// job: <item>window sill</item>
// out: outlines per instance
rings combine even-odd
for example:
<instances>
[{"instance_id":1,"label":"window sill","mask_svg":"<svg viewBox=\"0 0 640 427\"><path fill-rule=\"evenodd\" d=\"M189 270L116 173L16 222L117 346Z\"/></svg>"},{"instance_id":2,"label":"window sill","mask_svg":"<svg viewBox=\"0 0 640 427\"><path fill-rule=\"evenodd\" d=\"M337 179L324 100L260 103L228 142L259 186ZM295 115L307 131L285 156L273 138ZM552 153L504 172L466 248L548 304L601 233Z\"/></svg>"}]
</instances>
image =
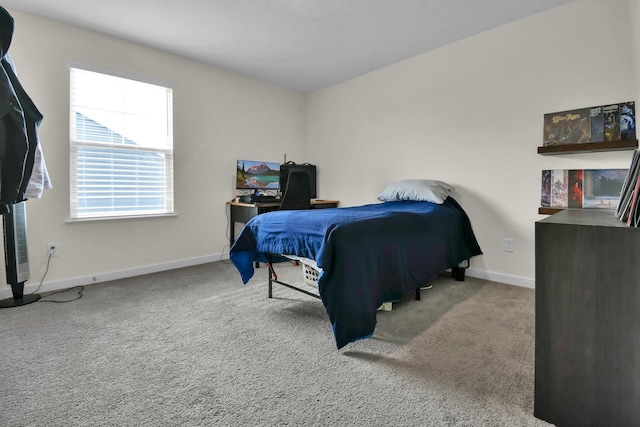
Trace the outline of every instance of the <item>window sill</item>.
<instances>
[{"instance_id":1,"label":"window sill","mask_svg":"<svg viewBox=\"0 0 640 427\"><path fill-rule=\"evenodd\" d=\"M64 222L68 223L89 222L99 221L120 220L138 220L158 218L175 217L179 215L176 213L168 213L164 214L158 214L136 215L111 216L105 217L98 217L76 218L69 218Z\"/></svg>"}]
</instances>

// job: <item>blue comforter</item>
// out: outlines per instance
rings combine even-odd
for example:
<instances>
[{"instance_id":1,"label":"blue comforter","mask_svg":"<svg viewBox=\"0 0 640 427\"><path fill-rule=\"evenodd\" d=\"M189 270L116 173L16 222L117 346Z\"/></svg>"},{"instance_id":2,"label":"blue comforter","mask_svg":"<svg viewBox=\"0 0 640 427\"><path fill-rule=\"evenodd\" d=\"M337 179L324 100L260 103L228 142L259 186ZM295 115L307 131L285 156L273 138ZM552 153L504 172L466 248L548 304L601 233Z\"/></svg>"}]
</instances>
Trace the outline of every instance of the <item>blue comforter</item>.
<instances>
[{"instance_id":1,"label":"blue comforter","mask_svg":"<svg viewBox=\"0 0 640 427\"><path fill-rule=\"evenodd\" d=\"M254 275L253 261L267 262L267 254L286 254L314 259L322 270L318 280L319 292L333 328L336 344L340 348L353 341L371 336L375 328L377 308L384 302L397 301L426 283L442 272L474 256L482 253L465 212L455 200L449 196L442 205L426 202L398 201L343 208L270 212L253 217L244 227L230 251L230 259L238 270L245 285Z\"/></svg>"}]
</instances>

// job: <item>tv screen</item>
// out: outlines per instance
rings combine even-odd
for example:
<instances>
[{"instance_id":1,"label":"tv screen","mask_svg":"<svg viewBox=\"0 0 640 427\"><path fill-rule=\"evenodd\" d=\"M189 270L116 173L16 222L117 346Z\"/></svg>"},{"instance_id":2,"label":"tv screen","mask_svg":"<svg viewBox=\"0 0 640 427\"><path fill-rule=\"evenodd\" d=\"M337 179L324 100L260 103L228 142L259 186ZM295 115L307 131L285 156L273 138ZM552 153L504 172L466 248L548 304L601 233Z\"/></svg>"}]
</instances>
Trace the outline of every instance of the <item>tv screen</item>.
<instances>
[{"instance_id":1,"label":"tv screen","mask_svg":"<svg viewBox=\"0 0 640 427\"><path fill-rule=\"evenodd\" d=\"M279 190L280 164L276 162L272 162L245 160L237 160L236 189L254 189L275 190Z\"/></svg>"}]
</instances>

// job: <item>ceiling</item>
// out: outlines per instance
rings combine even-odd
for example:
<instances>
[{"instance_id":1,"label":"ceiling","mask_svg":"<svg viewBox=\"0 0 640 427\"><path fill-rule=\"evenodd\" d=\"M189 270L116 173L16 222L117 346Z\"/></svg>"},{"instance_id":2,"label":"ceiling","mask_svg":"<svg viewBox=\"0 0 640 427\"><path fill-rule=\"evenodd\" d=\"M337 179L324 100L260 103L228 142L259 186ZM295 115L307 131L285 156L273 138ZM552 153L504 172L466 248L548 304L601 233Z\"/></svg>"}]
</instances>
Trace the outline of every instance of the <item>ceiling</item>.
<instances>
[{"instance_id":1,"label":"ceiling","mask_svg":"<svg viewBox=\"0 0 640 427\"><path fill-rule=\"evenodd\" d=\"M304 93L313 92L461 39L570 2L575 0L179 0L2 0L2 5L9 9L26 12L111 35L193 59L263 81Z\"/></svg>"}]
</instances>

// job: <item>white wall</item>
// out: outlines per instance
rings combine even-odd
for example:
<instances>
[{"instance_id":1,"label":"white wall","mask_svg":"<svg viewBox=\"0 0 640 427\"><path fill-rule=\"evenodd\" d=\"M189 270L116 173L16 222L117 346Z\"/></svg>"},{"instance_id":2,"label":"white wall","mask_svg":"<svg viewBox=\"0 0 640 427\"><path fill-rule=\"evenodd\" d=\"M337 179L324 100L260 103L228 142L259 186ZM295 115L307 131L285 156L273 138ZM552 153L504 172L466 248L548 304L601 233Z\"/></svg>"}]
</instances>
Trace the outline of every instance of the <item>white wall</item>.
<instances>
[{"instance_id":1,"label":"white wall","mask_svg":"<svg viewBox=\"0 0 640 427\"><path fill-rule=\"evenodd\" d=\"M640 101L640 27L640 0L629 0L629 5L630 9L629 14L631 22L631 28L632 30L630 36L633 42L633 49L632 53L633 63L633 74L635 77L635 91L636 95L635 99Z\"/></svg>"},{"instance_id":2,"label":"white wall","mask_svg":"<svg viewBox=\"0 0 640 427\"><path fill-rule=\"evenodd\" d=\"M15 20L15 30L10 53L15 62L21 82L44 116L40 133L45 157L54 186L41 199L27 201L29 255L31 266L31 279L27 284L27 293L39 282L46 267L46 242L57 242L60 255L52 260L43 290L90 282L94 275L99 281L178 266L220 259L222 253L228 251L226 203L234 194L235 161L239 158L280 161L285 151L290 158L303 158L306 154L306 99L303 95L125 41L15 11L9 10ZM69 222L69 66L72 61L92 64L166 82L174 88L174 138L175 204L177 216L164 218ZM8 286L0 291L0 299L12 295ZM4 269L0 269L0 283L5 283Z\"/></svg>"},{"instance_id":3,"label":"white wall","mask_svg":"<svg viewBox=\"0 0 640 427\"><path fill-rule=\"evenodd\" d=\"M399 179L429 178L447 181L457 188L457 197L470 217L484 254L473 259L471 274L515 284L534 286L534 222L545 217L536 213L540 203L540 175L542 169L629 168L631 152L551 156L538 156L536 150L542 143L543 114L564 110L638 99L634 69L631 20L628 0L581 0L458 42L393 65L310 95L308 105L309 137L309 158L319 166L319 196L340 199L343 206L371 203L386 184ZM504 237L515 238L515 253L503 252Z\"/></svg>"},{"instance_id":4,"label":"white wall","mask_svg":"<svg viewBox=\"0 0 640 427\"><path fill-rule=\"evenodd\" d=\"M558 168L628 168L631 152L552 156L538 156L535 149L542 143L542 121L544 113L638 99L637 61L640 56L636 24L640 24L640 0L582 0L475 36L313 94L308 97L152 49L11 10L17 24L10 52L16 63L21 81L45 116L40 135L55 188L45 193L42 200L28 201L29 254L32 267L27 292L36 286L44 271L46 242L58 242L60 256L52 259L44 290L108 279L218 259L227 248L227 220L225 203L232 195L234 162L237 158L250 157L278 161L286 151L289 159L302 159L318 164L319 198L340 198L342 206L371 203L386 184L397 179L420 177L442 179L458 187L456 197L469 214L485 255L473 259L470 274L532 287L534 280L534 222L545 217L538 214L540 170ZM177 217L68 223L69 61L85 62L167 82L174 86L176 203ZM504 253L501 246L504 236L516 239L516 253ZM0 290L0 299L10 296L9 287ZM0 283L4 283L4 271L0 270Z\"/></svg>"}]
</instances>

